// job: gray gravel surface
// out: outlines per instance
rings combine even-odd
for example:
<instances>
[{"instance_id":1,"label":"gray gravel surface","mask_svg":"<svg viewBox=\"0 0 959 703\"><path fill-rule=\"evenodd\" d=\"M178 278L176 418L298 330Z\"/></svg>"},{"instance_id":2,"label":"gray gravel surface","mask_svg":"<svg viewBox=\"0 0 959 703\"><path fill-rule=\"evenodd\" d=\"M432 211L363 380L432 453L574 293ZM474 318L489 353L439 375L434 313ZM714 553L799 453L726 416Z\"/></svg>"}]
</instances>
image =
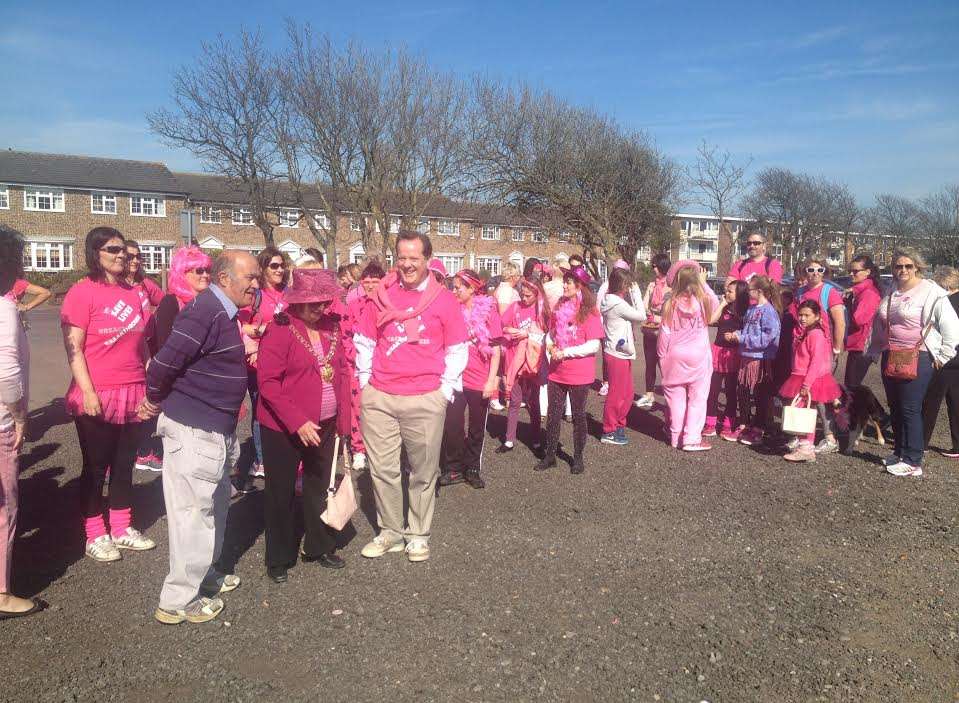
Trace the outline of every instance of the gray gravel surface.
<instances>
[{"instance_id":1,"label":"gray gravel surface","mask_svg":"<svg viewBox=\"0 0 959 703\"><path fill-rule=\"evenodd\" d=\"M589 442L586 474L572 477L565 464L541 475L530 470L535 460L523 445L506 455L494 455L495 439L487 440L485 491L455 485L439 495L430 562L410 564L400 554L364 561L358 550L371 535L372 495L366 472L357 480L364 509L343 541L347 568L333 573L310 563L296 566L285 586L270 583L263 572L262 495L254 494L232 504L225 557L243 579L218 620L205 625L162 626L151 618L168 560L160 476L137 471L135 523L159 543L154 552L125 553L122 562L101 565L86 558L75 495L80 459L74 431L54 397L64 389L66 376L52 312L34 318L34 424L24 461L14 583L21 595L41 595L52 607L40 616L0 624L0 647L8 657L0 688L2 701L471 701L509 700L776 701L959 701L959 545L956 517L959 465L932 454L923 479L892 479L875 463L881 448L866 442L857 456L829 456L812 465L790 466L778 456L717 440L713 452L689 455L672 450L661 440L661 413L632 410L628 448ZM505 416L491 415L491 435L503 432ZM602 399L592 395L589 411L600 418ZM946 441L942 426L933 443Z\"/></svg>"}]
</instances>

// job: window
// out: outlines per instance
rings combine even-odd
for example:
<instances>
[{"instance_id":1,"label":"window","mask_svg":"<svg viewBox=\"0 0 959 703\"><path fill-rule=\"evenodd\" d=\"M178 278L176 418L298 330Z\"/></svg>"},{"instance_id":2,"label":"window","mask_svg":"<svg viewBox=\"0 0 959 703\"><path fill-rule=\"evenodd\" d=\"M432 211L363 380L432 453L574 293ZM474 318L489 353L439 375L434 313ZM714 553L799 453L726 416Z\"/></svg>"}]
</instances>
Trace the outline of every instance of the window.
<instances>
[{"instance_id":1,"label":"window","mask_svg":"<svg viewBox=\"0 0 959 703\"><path fill-rule=\"evenodd\" d=\"M481 239L485 240L496 241L500 240L500 228L492 225L484 225L482 231Z\"/></svg>"},{"instance_id":2,"label":"window","mask_svg":"<svg viewBox=\"0 0 959 703\"><path fill-rule=\"evenodd\" d=\"M523 242L525 239L525 233L522 229L514 228L512 230L511 241L516 242Z\"/></svg>"},{"instance_id":3,"label":"window","mask_svg":"<svg viewBox=\"0 0 959 703\"><path fill-rule=\"evenodd\" d=\"M300 213L295 210L281 210L279 213L279 223L280 227L291 228L297 228L300 218Z\"/></svg>"},{"instance_id":4,"label":"window","mask_svg":"<svg viewBox=\"0 0 959 703\"><path fill-rule=\"evenodd\" d=\"M568 231L561 231L559 234L559 240L562 242L570 242L572 234Z\"/></svg>"},{"instance_id":5,"label":"window","mask_svg":"<svg viewBox=\"0 0 959 703\"><path fill-rule=\"evenodd\" d=\"M690 249L691 253L699 255L713 253L714 251L713 243L710 241L705 241L698 240L690 242Z\"/></svg>"},{"instance_id":6,"label":"window","mask_svg":"<svg viewBox=\"0 0 959 703\"><path fill-rule=\"evenodd\" d=\"M440 220L438 224L438 233L442 235L454 236L459 235L459 223L451 220Z\"/></svg>"},{"instance_id":7,"label":"window","mask_svg":"<svg viewBox=\"0 0 959 703\"><path fill-rule=\"evenodd\" d=\"M154 196L148 196L136 194L131 194L130 199L130 214L136 216L165 217L165 201L162 197Z\"/></svg>"},{"instance_id":8,"label":"window","mask_svg":"<svg viewBox=\"0 0 959 703\"><path fill-rule=\"evenodd\" d=\"M0 209L9 209L9 191L7 185L0 185Z\"/></svg>"},{"instance_id":9,"label":"window","mask_svg":"<svg viewBox=\"0 0 959 703\"><path fill-rule=\"evenodd\" d=\"M492 276L499 275L501 262L500 257L477 257L476 261L478 271L487 271Z\"/></svg>"},{"instance_id":10,"label":"window","mask_svg":"<svg viewBox=\"0 0 959 703\"><path fill-rule=\"evenodd\" d=\"M429 219L424 217L420 217L418 222L417 231L423 234L429 234L431 229Z\"/></svg>"},{"instance_id":11,"label":"window","mask_svg":"<svg viewBox=\"0 0 959 703\"><path fill-rule=\"evenodd\" d=\"M170 248L160 245L141 245L142 264L145 271L152 273L156 273L168 267L170 252Z\"/></svg>"},{"instance_id":12,"label":"window","mask_svg":"<svg viewBox=\"0 0 959 703\"><path fill-rule=\"evenodd\" d=\"M689 230L689 222L686 220L681 220L680 223L680 231L683 232L688 232Z\"/></svg>"},{"instance_id":13,"label":"window","mask_svg":"<svg viewBox=\"0 0 959 703\"><path fill-rule=\"evenodd\" d=\"M397 217L390 217L390 233L395 234L399 233L401 225L401 218Z\"/></svg>"},{"instance_id":14,"label":"window","mask_svg":"<svg viewBox=\"0 0 959 703\"><path fill-rule=\"evenodd\" d=\"M314 222L317 227L326 230L330 230L330 218L325 214L314 214Z\"/></svg>"},{"instance_id":15,"label":"window","mask_svg":"<svg viewBox=\"0 0 959 703\"><path fill-rule=\"evenodd\" d=\"M532 233L532 241L535 243L548 243L548 235L546 231L541 230L537 230Z\"/></svg>"},{"instance_id":16,"label":"window","mask_svg":"<svg viewBox=\"0 0 959 703\"><path fill-rule=\"evenodd\" d=\"M221 209L208 206L204 206L200 208L200 222L206 224L221 224Z\"/></svg>"},{"instance_id":17,"label":"window","mask_svg":"<svg viewBox=\"0 0 959 703\"><path fill-rule=\"evenodd\" d=\"M232 208L232 223L235 225L253 225L252 213L249 208Z\"/></svg>"},{"instance_id":18,"label":"window","mask_svg":"<svg viewBox=\"0 0 959 703\"><path fill-rule=\"evenodd\" d=\"M702 231L706 231L708 223L706 220L700 220L699 223L699 229L702 233Z\"/></svg>"},{"instance_id":19,"label":"window","mask_svg":"<svg viewBox=\"0 0 959 703\"><path fill-rule=\"evenodd\" d=\"M91 213L96 214L117 214L116 194L112 193L97 193L91 193Z\"/></svg>"},{"instance_id":20,"label":"window","mask_svg":"<svg viewBox=\"0 0 959 703\"><path fill-rule=\"evenodd\" d=\"M443 264L447 271L448 275L453 276L461 270L463 269L464 255L449 255L441 254L437 256Z\"/></svg>"},{"instance_id":21,"label":"window","mask_svg":"<svg viewBox=\"0 0 959 703\"><path fill-rule=\"evenodd\" d=\"M64 212L64 195L62 189L53 189L29 188L24 189L24 209L30 211L47 211Z\"/></svg>"},{"instance_id":22,"label":"window","mask_svg":"<svg viewBox=\"0 0 959 703\"><path fill-rule=\"evenodd\" d=\"M731 223L730 228L730 229L732 233L736 233L740 232L742 226L738 223Z\"/></svg>"},{"instance_id":23,"label":"window","mask_svg":"<svg viewBox=\"0 0 959 703\"><path fill-rule=\"evenodd\" d=\"M67 243L33 242L27 242L24 250L23 261L25 270L34 271L50 271L69 270L73 268L73 244Z\"/></svg>"},{"instance_id":24,"label":"window","mask_svg":"<svg viewBox=\"0 0 959 703\"><path fill-rule=\"evenodd\" d=\"M358 217L350 217L350 228L352 232L362 232L363 228L362 222L362 218Z\"/></svg>"}]
</instances>

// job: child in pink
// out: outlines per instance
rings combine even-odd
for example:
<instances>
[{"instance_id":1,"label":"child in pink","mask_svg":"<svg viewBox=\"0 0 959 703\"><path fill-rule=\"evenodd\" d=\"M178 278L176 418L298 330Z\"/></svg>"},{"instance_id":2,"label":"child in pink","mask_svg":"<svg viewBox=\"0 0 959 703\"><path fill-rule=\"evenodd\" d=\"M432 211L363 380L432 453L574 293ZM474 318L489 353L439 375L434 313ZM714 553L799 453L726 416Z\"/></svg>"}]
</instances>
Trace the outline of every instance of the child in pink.
<instances>
[{"instance_id":1,"label":"child in pink","mask_svg":"<svg viewBox=\"0 0 959 703\"><path fill-rule=\"evenodd\" d=\"M743 320L750 303L747 283L738 279L726 283L725 294L718 309L714 311L712 324L716 326L717 330L712 346L713 371L707 404L707 417L703 436L710 437L715 436L719 432L727 432L733 430L737 417L737 383L740 359L738 342L726 340L725 333L738 331L742 326ZM719 395L720 391L725 391L725 404L721 419L719 411Z\"/></svg>"},{"instance_id":2,"label":"child in pink","mask_svg":"<svg viewBox=\"0 0 959 703\"><path fill-rule=\"evenodd\" d=\"M718 305L717 297L705 283L705 272L693 260L682 260L672 265L666 277L673 291L664 308L657 346L664 392L669 410L670 438L671 446L688 451L703 451L711 449L711 445L702 439L710 381L713 367L708 329L708 323Z\"/></svg>"},{"instance_id":3,"label":"child in pink","mask_svg":"<svg viewBox=\"0 0 959 703\"><path fill-rule=\"evenodd\" d=\"M803 407L811 407L813 403L822 403L830 407L832 402L841 396L841 390L832 374L832 346L820 324L821 310L819 303L814 300L805 300L798 305L796 313L800 327L794 345L792 373L780 390L780 394L788 404L798 397ZM814 443L815 435L815 430L792 444L792 451L783 457L789 461L800 462L816 460Z\"/></svg>"}]
</instances>

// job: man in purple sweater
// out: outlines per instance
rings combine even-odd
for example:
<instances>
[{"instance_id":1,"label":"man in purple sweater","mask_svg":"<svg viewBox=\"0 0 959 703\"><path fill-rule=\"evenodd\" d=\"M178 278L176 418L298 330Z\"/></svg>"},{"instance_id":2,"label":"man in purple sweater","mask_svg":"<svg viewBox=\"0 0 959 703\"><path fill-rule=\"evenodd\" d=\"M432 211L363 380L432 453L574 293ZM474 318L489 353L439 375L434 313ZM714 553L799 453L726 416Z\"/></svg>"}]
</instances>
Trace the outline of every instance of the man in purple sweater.
<instances>
[{"instance_id":1,"label":"man in purple sweater","mask_svg":"<svg viewBox=\"0 0 959 703\"><path fill-rule=\"evenodd\" d=\"M239 308L252 304L260 273L256 259L246 252L226 252L213 263L210 287L196 296L176 317L170 336L153 359L147 371L147 394L139 413L145 419L161 413L156 428L164 444L163 483L169 533L170 565L154 616L160 623L205 622L217 617L225 605L216 594L234 590L240 583L238 576L221 574L214 566L221 554L230 495L229 471L238 456L236 429L239 409L248 388L244 348L236 318Z\"/></svg>"}]
</instances>

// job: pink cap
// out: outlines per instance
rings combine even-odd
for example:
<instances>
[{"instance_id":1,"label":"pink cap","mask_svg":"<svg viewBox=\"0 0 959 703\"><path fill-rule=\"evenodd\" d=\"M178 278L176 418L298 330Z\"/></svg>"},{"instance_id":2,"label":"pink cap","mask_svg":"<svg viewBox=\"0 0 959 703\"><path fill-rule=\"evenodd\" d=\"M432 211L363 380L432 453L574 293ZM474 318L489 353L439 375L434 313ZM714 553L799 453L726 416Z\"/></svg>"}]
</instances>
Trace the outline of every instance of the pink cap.
<instances>
[{"instance_id":1,"label":"pink cap","mask_svg":"<svg viewBox=\"0 0 959 703\"><path fill-rule=\"evenodd\" d=\"M614 262L613 267L616 269L627 270L627 272L630 268L629 264L623 259L619 259Z\"/></svg>"},{"instance_id":2,"label":"pink cap","mask_svg":"<svg viewBox=\"0 0 959 703\"><path fill-rule=\"evenodd\" d=\"M698 270L700 268L700 264L696 261L689 259L684 260L680 260L672 264L666 276L667 285L672 285L675 278L679 271L680 270L687 267L693 267Z\"/></svg>"}]
</instances>

